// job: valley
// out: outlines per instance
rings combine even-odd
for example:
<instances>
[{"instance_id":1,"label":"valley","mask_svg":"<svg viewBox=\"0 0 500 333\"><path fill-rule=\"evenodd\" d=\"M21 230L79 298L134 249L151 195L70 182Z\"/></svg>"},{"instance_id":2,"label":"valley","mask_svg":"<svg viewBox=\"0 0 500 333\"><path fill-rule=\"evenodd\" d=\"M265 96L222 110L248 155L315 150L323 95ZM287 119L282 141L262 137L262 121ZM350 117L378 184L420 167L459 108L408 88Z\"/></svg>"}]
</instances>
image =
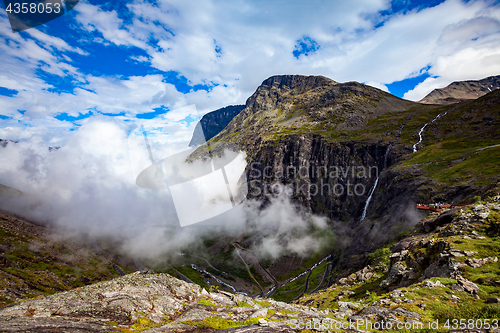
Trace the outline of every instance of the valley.
<instances>
[{"instance_id":1,"label":"valley","mask_svg":"<svg viewBox=\"0 0 500 333\"><path fill-rule=\"evenodd\" d=\"M279 75L266 79L247 100L245 105L219 109L197 125L190 144L197 147L189 159L206 158L212 155L222 155L226 149L246 152L247 164L245 174L250 190L246 197L257 217L265 221L266 212L275 210L277 216L296 217L300 222L283 228L275 217L262 225L247 220L249 227L238 233L225 233L216 228L203 234L202 240L153 257L118 253L120 240L82 235L73 239L57 235L49 224L41 226L5 211L1 216L1 306L26 299L76 289L78 293L89 290L87 285L102 281L130 281L136 285L143 276L147 281L165 280L185 291L184 300L175 300L177 312L149 310L136 304L124 312L113 307L114 297L121 300L120 288L103 295L108 305L98 314L82 310L76 315L61 313L37 300L25 301L35 304L33 312L22 303L0 309L0 318L14 329L23 323L19 316L34 317L38 312L50 314L63 322L75 318L88 318L90 327L95 327L97 316L106 322L106 330L139 331L177 325L179 329L213 331L224 328L251 325L257 331L276 322L275 330L288 331L290 321L301 318L345 322L350 319L361 320L403 322L451 319L452 315L468 315L480 320L484 311L498 317L498 258L498 239L500 175L500 89L494 89L475 98L437 100L435 91L422 103L403 100L376 88L355 82L339 83L322 76ZM439 212L417 210L417 204L438 202L468 205ZM12 189L2 188L1 195L21 195ZM215 317L239 323L214 324ZM208 132L203 126L212 128L206 144L202 136ZM202 311L204 315L188 316L190 310ZM450 312L455 304L461 304L456 312ZM271 253L279 245L281 252Z\"/></svg>"}]
</instances>

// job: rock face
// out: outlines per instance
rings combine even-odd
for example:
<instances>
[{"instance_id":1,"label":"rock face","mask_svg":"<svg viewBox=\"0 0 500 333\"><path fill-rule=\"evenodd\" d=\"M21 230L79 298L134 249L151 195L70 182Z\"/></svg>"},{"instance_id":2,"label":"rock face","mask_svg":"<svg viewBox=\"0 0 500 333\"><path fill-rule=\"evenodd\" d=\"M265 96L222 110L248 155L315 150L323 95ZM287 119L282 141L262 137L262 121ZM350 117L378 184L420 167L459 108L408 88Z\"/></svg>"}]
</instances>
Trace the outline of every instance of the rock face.
<instances>
[{"instance_id":1,"label":"rock face","mask_svg":"<svg viewBox=\"0 0 500 333\"><path fill-rule=\"evenodd\" d=\"M487 223L487 218L491 208L496 204L474 205L466 213L461 209L456 208L442 213L437 216L432 216L424 219L416 225L415 231L419 237L409 237L402 240L392 246L389 267L386 277L380 284L382 288L407 286L417 281L435 277L452 278L458 281L458 289L470 292L477 292L477 286L461 276L461 267L468 266L472 268L478 268L490 263L498 263L498 258L493 256L484 258L469 258L478 255L477 251L460 250L454 249L450 243L441 238L429 237L430 234L435 233L440 237L455 237L459 235L467 239L487 239L480 235L475 229ZM429 280L428 285L433 284Z\"/></svg>"},{"instance_id":2,"label":"rock face","mask_svg":"<svg viewBox=\"0 0 500 333\"><path fill-rule=\"evenodd\" d=\"M233 118L241 112L245 107L244 105L236 105L234 106L228 106L208 113L204 115L200 121L196 126L194 131L193 136L189 144L190 147L195 147L200 145L204 143L212 138L225 128Z\"/></svg>"},{"instance_id":3,"label":"rock face","mask_svg":"<svg viewBox=\"0 0 500 333\"><path fill-rule=\"evenodd\" d=\"M70 332L111 332L123 329L140 329L149 332L211 332L218 331L211 326L210 318L217 318L235 326L246 326L245 332L295 332L289 326L289 317L296 318L304 321L326 319L326 312L299 305L294 305L268 300L260 302L246 296L227 293L208 292L197 285L179 280L166 274L153 274L136 272L113 280L99 283L70 291L30 300L5 307L0 309L0 325L2 332L22 332L30 331L43 332L52 330ZM266 320L270 309L273 314L271 323Z\"/></svg>"},{"instance_id":4,"label":"rock face","mask_svg":"<svg viewBox=\"0 0 500 333\"><path fill-rule=\"evenodd\" d=\"M455 82L452 83L446 87L441 89L435 89L421 100L420 103L429 104L440 104L445 105L476 99L500 88L500 76L492 76L481 80L475 80Z\"/></svg>"},{"instance_id":5,"label":"rock face","mask_svg":"<svg viewBox=\"0 0 500 333\"><path fill-rule=\"evenodd\" d=\"M267 78L247 100L245 109L234 118L225 129L211 140L210 145L215 153L219 153L230 144L235 144L247 153L247 178L250 182L249 198L266 200L270 185L276 183L292 187L292 200L313 211L337 220L359 219L371 188L382 171L394 164L401 155L401 147L391 148L390 140L383 142L375 139L369 142L357 142L349 140L334 140L329 136L339 132L360 130L370 121L383 115L405 111L418 104L403 100L375 88L354 82L339 83L321 76L282 75ZM412 188L405 185L390 192L390 196L403 202L404 192ZM403 208L393 201L394 211L407 210L407 202ZM392 199L385 198L386 203Z\"/></svg>"},{"instance_id":6,"label":"rock face","mask_svg":"<svg viewBox=\"0 0 500 333\"><path fill-rule=\"evenodd\" d=\"M458 210L453 210L451 215L446 213L434 213L415 227L401 240L389 248L387 246L369 256L371 264L377 264L381 269L371 266L340 279L325 290L302 297L297 303L321 308L329 308L338 320L359 323L370 322L377 331L389 330L400 332L405 326L408 331L426 331L432 327L425 318L439 318L439 322L453 319L455 317L473 318L489 311L498 311L498 299L496 291L500 283L500 274L498 268L497 248L498 240L497 234L487 230L489 225L498 223L500 216L492 212L500 200L500 197L488 198L484 204L464 206ZM487 332L485 328L478 327L466 330L451 330L445 326L447 332ZM423 226L430 226L429 220L440 220L428 233ZM443 232L451 227L455 226L455 234L442 236ZM372 272L372 276L361 278L361 272ZM363 324L361 331L372 330ZM480 213L490 211L488 216ZM451 216L450 220L443 216Z\"/></svg>"}]
</instances>

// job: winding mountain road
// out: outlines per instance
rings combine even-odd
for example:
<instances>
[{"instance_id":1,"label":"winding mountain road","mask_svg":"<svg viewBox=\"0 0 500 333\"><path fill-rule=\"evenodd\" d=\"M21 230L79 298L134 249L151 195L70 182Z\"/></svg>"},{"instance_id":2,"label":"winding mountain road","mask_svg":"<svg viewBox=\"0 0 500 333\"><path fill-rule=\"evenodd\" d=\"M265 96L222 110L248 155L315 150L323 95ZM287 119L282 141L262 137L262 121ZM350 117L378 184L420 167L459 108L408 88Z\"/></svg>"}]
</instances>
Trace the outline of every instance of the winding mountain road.
<instances>
[{"instance_id":1,"label":"winding mountain road","mask_svg":"<svg viewBox=\"0 0 500 333\"><path fill-rule=\"evenodd\" d=\"M101 255L101 254L98 248L95 238L92 238L94 245L94 250L96 254L111 264L113 268L117 271L120 276L123 276L127 274L120 268L120 267L110 260Z\"/></svg>"},{"instance_id":2,"label":"winding mountain road","mask_svg":"<svg viewBox=\"0 0 500 333\"><path fill-rule=\"evenodd\" d=\"M274 284L274 285L268 292L265 296L267 298L271 297L276 291L279 287L279 283L278 282L270 272L265 268L264 267L257 256L251 251L242 247L238 242L237 242L232 243L236 246L236 245L242 250L246 252L250 255L255 258L257 262L264 272L273 280Z\"/></svg>"}]
</instances>

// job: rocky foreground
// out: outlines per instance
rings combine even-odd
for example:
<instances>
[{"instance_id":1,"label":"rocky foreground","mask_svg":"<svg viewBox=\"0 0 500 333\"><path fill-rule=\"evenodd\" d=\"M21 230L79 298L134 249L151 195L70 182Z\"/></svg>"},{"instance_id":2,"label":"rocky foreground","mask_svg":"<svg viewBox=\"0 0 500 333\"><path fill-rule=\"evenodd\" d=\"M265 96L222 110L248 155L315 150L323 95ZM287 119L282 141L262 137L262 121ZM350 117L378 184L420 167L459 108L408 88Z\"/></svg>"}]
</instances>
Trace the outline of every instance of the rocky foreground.
<instances>
[{"instance_id":1,"label":"rocky foreground","mask_svg":"<svg viewBox=\"0 0 500 333\"><path fill-rule=\"evenodd\" d=\"M231 327L244 326L246 332L285 332L296 331L286 325L295 322L289 320L314 321L327 320L328 310L322 311L300 305L293 305L268 299L254 299L241 295L235 295L225 292L209 292L197 285L179 280L167 274L160 274L136 272L116 279L41 298L29 300L5 307L0 312L0 326L3 332L46 332L50 331L83 332L143 331L148 332L212 332ZM229 332L240 332L237 328Z\"/></svg>"}]
</instances>

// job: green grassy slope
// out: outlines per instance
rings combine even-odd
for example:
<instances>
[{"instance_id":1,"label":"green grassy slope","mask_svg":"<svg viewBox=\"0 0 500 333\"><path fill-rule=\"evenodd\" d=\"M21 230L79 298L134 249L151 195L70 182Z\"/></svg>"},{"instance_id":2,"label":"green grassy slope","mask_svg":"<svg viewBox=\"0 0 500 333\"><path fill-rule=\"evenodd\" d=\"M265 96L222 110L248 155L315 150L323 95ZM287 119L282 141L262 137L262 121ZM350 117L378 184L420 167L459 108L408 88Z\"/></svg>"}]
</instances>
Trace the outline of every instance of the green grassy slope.
<instances>
[{"instance_id":1,"label":"green grassy slope","mask_svg":"<svg viewBox=\"0 0 500 333\"><path fill-rule=\"evenodd\" d=\"M56 233L50 233L45 227L37 225L16 216L0 211L0 306L8 304L27 298L68 290L85 285L119 276L109 260L95 254L94 249L90 246L79 245L65 238L58 238ZM124 268L127 273L132 271Z\"/></svg>"}]
</instances>

